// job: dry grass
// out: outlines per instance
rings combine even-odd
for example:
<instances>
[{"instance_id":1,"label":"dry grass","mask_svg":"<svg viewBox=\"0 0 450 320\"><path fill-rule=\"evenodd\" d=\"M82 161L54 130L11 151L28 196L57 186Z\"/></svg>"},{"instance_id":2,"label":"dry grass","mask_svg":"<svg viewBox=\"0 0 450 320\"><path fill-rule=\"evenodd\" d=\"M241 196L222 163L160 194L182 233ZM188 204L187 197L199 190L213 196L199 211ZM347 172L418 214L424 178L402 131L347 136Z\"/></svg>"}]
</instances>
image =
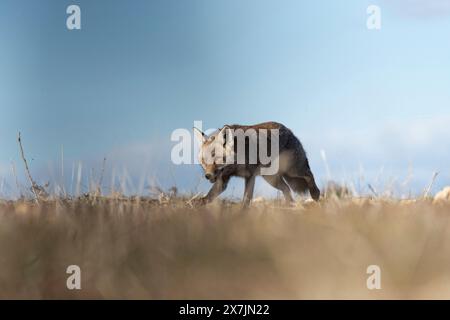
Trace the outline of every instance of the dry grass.
<instances>
[{"instance_id":1,"label":"dry grass","mask_svg":"<svg viewBox=\"0 0 450 320\"><path fill-rule=\"evenodd\" d=\"M318 204L305 203L293 208L284 208L276 202L257 202L248 211L242 211L238 204L227 202L212 204L203 208L190 208L180 199L171 200L164 204L148 199L117 199L96 197L74 200L41 202L0 202L0 298L69 298L224 299L409 298L450 298L450 204L433 204L427 200L403 202L386 200L354 199L327 199ZM66 287L66 267L72 264L80 265L82 272L82 290L70 292ZM380 265L382 273L382 290L368 290L366 286L366 267L373 264Z\"/></svg>"}]
</instances>

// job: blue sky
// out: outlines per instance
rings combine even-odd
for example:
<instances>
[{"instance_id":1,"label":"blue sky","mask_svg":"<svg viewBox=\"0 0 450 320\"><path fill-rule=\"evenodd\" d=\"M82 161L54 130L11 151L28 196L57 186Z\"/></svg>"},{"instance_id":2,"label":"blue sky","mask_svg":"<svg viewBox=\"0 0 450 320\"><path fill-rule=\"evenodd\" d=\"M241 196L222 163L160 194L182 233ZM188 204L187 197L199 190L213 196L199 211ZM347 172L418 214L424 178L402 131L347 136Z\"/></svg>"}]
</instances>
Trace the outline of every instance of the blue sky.
<instances>
[{"instance_id":1,"label":"blue sky","mask_svg":"<svg viewBox=\"0 0 450 320\"><path fill-rule=\"evenodd\" d=\"M450 183L450 89L450 3L444 0L312 1L287 0L143 1L40 1L5 0L0 3L0 175L11 189L11 161L23 172L16 141L17 132L21 130L33 173L39 181L61 181L61 148L64 152L65 185L78 161L83 163L82 177L86 180L107 156L107 172L127 172L130 185L142 185L156 179L164 187L176 183L183 190L208 189L208 182L199 180L202 171L196 165L175 166L170 163L171 133L176 128L191 128L194 120L202 120L206 128L219 127L226 123L249 124L271 120L282 122L297 134L308 153L318 181L322 183L328 179L352 181L361 192L367 191L368 182L383 190L394 184L403 192L420 193L431 178L433 171L440 171L434 190ZM66 28L66 7L71 4L80 5L82 15L82 30L70 31ZM366 9L371 3L381 7L382 28L377 32L366 28ZM326 153L329 171L321 158L321 149ZM260 182L256 190L263 194L266 187Z\"/></svg>"}]
</instances>

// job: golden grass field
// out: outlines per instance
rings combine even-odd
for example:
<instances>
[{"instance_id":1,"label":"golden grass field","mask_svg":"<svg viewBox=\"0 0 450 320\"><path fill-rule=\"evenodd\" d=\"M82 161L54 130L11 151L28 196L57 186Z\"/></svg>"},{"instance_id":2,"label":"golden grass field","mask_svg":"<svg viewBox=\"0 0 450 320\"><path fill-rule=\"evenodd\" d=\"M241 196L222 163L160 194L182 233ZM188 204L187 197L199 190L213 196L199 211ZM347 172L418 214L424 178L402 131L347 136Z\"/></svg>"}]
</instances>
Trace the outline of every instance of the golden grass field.
<instances>
[{"instance_id":1,"label":"golden grass field","mask_svg":"<svg viewBox=\"0 0 450 320\"><path fill-rule=\"evenodd\" d=\"M239 204L222 200L204 207L192 208L181 197L162 202L150 199L88 197L71 200L47 200L37 204L31 201L0 201L0 298L63 299L79 298L170 299L387 299L450 298L450 203L433 204L431 200L406 201L368 198L324 199L320 203L298 202L295 207L284 207L282 202L276 200L255 202L248 210L242 210ZM73 264L81 267L81 291L66 289L66 267ZM368 290L366 286L366 267L374 264L381 267L381 290Z\"/></svg>"}]
</instances>

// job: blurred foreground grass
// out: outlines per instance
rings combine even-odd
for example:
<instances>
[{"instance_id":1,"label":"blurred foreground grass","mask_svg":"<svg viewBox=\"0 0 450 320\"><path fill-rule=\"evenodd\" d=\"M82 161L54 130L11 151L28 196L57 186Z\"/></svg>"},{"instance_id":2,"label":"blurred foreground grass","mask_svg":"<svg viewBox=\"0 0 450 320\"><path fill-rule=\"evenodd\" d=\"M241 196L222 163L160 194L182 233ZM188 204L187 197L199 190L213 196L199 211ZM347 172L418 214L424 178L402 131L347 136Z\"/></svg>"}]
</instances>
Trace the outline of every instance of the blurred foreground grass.
<instances>
[{"instance_id":1,"label":"blurred foreground grass","mask_svg":"<svg viewBox=\"0 0 450 320\"><path fill-rule=\"evenodd\" d=\"M217 203L201 208L190 208L180 199L163 204L150 200L96 198L60 201L47 201L40 204L29 202L0 202L0 298L64 299L79 298L174 299L343 299L388 298L450 298L450 204L432 204L429 200L411 201L375 200L365 199L323 200L320 204L308 203L286 208L276 201L264 201L253 204L249 210L242 211L239 205L228 202ZM66 267L74 264L81 267L82 289L71 291L66 288ZM368 290L366 268L374 264L381 267L381 290Z\"/></svg>"}]
</instances>

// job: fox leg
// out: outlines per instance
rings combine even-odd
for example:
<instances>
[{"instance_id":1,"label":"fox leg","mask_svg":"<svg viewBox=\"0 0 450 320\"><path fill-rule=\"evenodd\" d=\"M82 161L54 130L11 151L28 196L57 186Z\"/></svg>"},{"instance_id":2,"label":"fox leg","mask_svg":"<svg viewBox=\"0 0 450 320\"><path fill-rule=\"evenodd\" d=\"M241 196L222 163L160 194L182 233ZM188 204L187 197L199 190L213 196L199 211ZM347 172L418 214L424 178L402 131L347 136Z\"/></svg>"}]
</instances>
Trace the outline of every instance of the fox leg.
<instances>
[{"instance_id":1,"label":"fox leg","mask_svg":"<svg viewBox=\"0 0 450 320\"><path fill-rule=\"evenodd\" d=\"M271 185L275 188L283 192L284 197L287 202L291 203L294 201L292 197L290 188L289 187L282 177L283 176L277 175L274 175L270 176L263 176L264 179Z\"/></svg>"},{"instance_id":2,"label":"fox leg","mask_svg":"<svg viewBox=\"0 0 450 320\"><path fill-rule=\"evenodd\" d=\"M230 178L228 177L219 177L214 183L212 187L208 193L205 197L201 198L201 202L204 204L212 201L216 198L226 189L228 182Z\"/></svg>"},{"instance_id":3,"label":"fox leg","mask_svg":"<svg viewBox=\"0 0 450 320\"><path fill-rule=\"evenodd\" d=\"M287 183L291 188L293 191L299 194L305 193L305 192L309 191L308 185L305 179L304 178L292 177L285 175L283 175L283 177Z\"/></svg>"},{"instance_id":4,"label":"fox leg","mask_svg":"<svg viewBox=\"0 0 450 320\"><path fill-rule=\"evenodd\" d=\"M312 198L316 201L318 201L320 197L320 191L315 182L314 176L308 166L304 174L300 174L294 171L289 173L286 178L289 184L296 192L301 193L307 190L309 190Z\"/></svg>"},{"instance_id":5,"label":"fox leg","mask_svg":"<svg viewBox=\"0 0 450 320\"><path fill-rule=\"evenodd\" d=\"M243 200L243 207L247 207L250 203L253 197L255 182L256 176L254 175L245 178L245 188Z\"/></svg>"}]
</instances>

